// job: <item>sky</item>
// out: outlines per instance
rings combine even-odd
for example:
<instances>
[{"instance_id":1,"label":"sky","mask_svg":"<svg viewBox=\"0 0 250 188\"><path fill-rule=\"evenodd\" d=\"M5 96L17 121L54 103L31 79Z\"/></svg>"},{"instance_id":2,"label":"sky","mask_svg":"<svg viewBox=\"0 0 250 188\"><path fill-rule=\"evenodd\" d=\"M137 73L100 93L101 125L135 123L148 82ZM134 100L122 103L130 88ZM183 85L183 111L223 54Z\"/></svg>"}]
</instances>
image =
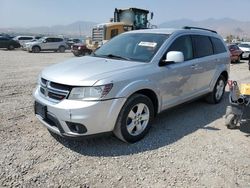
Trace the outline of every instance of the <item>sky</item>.
<instances>
[{"instance_id":1,"label":"sky","mask_svg":"<svg viewBox=\"0 0 250 188\"><path fill-rule=\"evenodd\" d=\"M113 14L115 8L123 8L134 7L147 9L154 13L154 17L152 21L153 24L160 24L166 21L171 21L181 19L190 19L194 21L198 21L211 18L219 19L224 18L230 18L242 21L250 21L250 0L0 0L0 28L17 27L53 26L54 25L66 25L78 21L87 21L101 23L109 21Z\"/></svg>"}]
</instances>

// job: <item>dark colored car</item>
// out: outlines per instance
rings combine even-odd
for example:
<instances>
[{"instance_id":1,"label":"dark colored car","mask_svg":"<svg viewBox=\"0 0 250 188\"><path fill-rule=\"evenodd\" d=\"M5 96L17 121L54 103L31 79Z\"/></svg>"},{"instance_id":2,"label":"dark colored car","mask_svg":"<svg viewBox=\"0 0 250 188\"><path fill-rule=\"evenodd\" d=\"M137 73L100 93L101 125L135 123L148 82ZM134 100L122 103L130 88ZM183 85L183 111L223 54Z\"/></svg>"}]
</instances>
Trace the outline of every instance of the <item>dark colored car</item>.
<instances>
[{"instance_id":1,"label":"dark colored car","mask_svg":"<svg viewBox=\"0 0 250 188\"><path fill-rule=\"evenodd\" d=\"M240 61L241 57L241 56L243 52L236 44L230 44L229 43L228 48L230 52L231 63L236 63Z\"/></svg>"},{"instance_id":2,"label":"dark colored car","mask_svg":"<svg viewBox=\"0 0 250 188\"><path fill-rule=\"evenodd\" d=\"M0 48L7 48L8 50L12 50L16 48L19 48L20 46L20 45L17 41L13 40L10 38L2 36L0 36Z\"/></svg>"},{"instance_id":3,"label":"dark colored car","mask_svg":"<svg viewBox=\"0 0 250 188\"><path fill-rule=\"evenodd\" d=\"M82 56L87 55L92 53L92 50L88 49L86 45L82 43L75 43L77 44L73 44L71 47L71 50L74 55L77 56Z\"/></svg>"},{"instance_id":4,"label":"dark colored car","mask_svg":"<svg viewBox=\"0 0 250 188\"><path fill-rule=\"evenodd\" d=\"M67 43L68 46L71 50L71 47L72 45L77 43L81 43L81 40L79 39L70 39L72 38L68 39L66 43Z\"/></svg>"}]
</instances>

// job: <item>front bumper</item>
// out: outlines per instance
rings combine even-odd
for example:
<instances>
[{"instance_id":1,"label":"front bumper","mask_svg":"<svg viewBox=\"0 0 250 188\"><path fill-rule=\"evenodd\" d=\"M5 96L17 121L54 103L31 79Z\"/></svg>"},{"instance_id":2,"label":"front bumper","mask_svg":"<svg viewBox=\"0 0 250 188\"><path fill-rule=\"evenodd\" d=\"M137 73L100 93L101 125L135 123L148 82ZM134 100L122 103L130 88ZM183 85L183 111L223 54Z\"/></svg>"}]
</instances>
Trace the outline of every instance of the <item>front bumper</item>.
<instances>
[{"instance_id":1,"label":"front bumper","mask_svg":"<svg viewBox=\"0 0 250 188\"><path fill-rule=\"evenodd\" d=\"M113 131L118 115L122 107L126 100L125 98L121 98L102 101L89 101L67 100L68 99L63 100L58 103L52 102L40 95L37 89L34 94L35 99L36 103L46 107L45 116L40 114L36 112L36 116L40 122L41 122L51 131L61 136L74 137L80 137L93 135L101 133L109 132Z\"/></svg>"}]
</instances>

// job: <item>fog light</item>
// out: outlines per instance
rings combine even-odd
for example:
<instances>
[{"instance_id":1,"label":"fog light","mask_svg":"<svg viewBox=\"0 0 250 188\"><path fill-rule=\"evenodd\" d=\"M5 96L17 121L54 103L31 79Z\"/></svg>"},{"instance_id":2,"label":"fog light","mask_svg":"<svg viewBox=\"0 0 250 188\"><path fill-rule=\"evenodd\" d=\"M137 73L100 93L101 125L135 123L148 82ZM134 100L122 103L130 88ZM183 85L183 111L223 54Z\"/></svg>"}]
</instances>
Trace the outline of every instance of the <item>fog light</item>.
<instances>
[{"instance_id":1,"label":"fog light","mask_svg":"<svg viewBox=\"0 0 250 188\"><path fill-rule=\"evenodd\" d=\"M87 132L87 128L83 125L78 123L70 122L66 122L66 123L68 126L71 132L75 133L82 134Z\"/></svg>"}]
</instances>

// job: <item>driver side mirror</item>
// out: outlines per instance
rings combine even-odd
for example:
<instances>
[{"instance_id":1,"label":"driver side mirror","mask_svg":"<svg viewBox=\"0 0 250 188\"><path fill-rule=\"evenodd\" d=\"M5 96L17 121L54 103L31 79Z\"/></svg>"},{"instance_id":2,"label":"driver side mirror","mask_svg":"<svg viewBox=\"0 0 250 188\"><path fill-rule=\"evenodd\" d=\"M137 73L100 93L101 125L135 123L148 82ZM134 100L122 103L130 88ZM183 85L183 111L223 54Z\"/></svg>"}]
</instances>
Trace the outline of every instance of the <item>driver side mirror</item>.
<instances>
[{"instance_id":1,"label":"driver side mirror","mask_svg":"<svg viewBox=\"0 0 250 188\"><path fill-rule=\"evenodd\" d=\"M184 56L182 52L178 51L171 51L166 54L166 58L162 60L159 64L159 66L164 66L168 64L179 63L183 62L184 60Z\"/></svg>"}]
</instances>

